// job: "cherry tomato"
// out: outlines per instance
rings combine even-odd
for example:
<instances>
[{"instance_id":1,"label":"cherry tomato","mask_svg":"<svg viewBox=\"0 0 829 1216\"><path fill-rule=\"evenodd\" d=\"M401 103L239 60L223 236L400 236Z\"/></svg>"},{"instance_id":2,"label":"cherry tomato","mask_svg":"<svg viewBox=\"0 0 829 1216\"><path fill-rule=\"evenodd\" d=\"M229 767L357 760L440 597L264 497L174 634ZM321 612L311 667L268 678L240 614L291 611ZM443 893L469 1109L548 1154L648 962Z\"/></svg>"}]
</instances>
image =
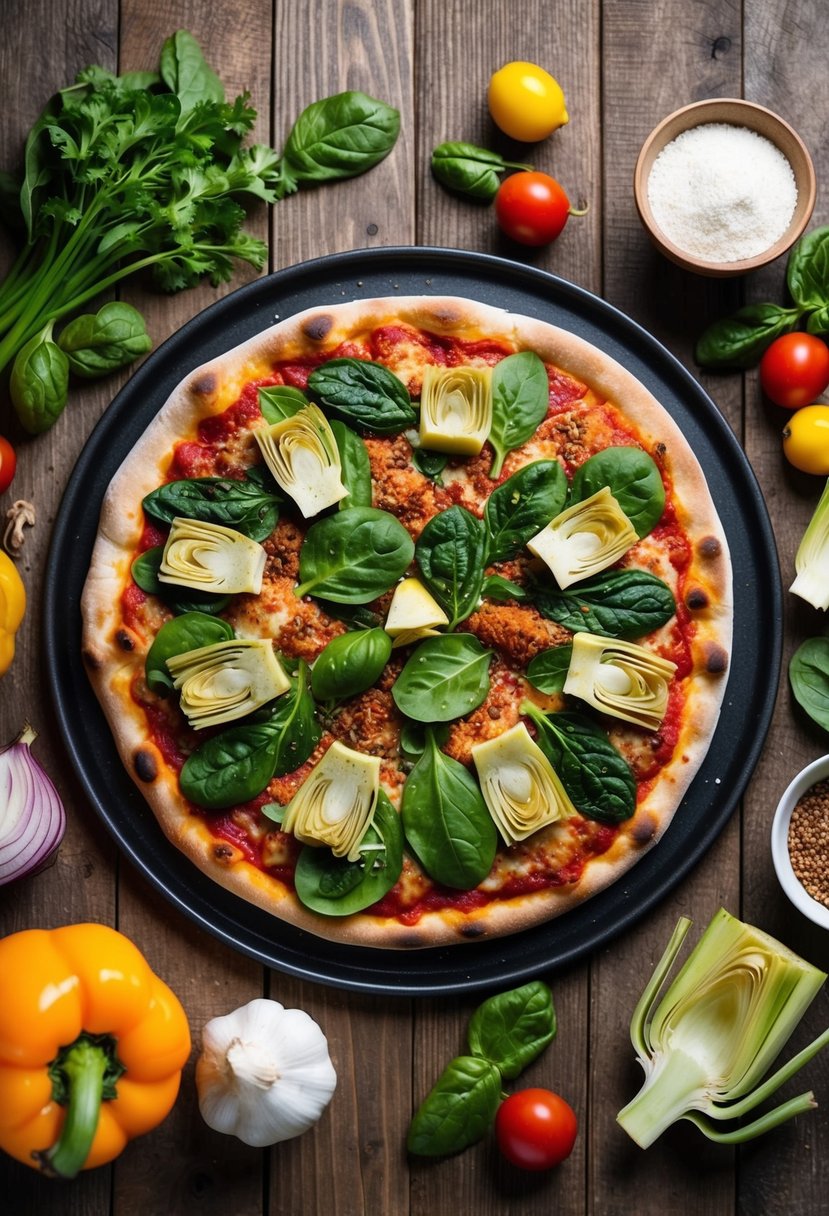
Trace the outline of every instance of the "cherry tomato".
<instances>
[{"instance_id":1,"label":"cherry tomato","mask_svg":"<svg viewBox=\"0 0 829 1216\"><path fill-rule=\"evenodd\" d=\"M14 475L16 467L16 456L14 450L9 442L4 437L0 436L0 493L4 492L10 485Z\"/></svg>"},{"instance_id":2,"label":"cherry tomato","mask_svg":"<svg viewBox=\"0 0 829 1216\"><path fill-rule=\"evenodd\" d=\"M783 447L785 456L793 466L806 473L829 476L829 405L819 404L812 404L799 409L792 415L783 431Z\"/></svg>"},{"instance_id":3,"label":"cherry tomato","mask_svg":"<svg viewBox=\"0 0 829 1216\"><path fill-rule=\"evenodd\" d=\"M569 199L560 184L550 176L536 171L525 171L510 175L502 182L495 199L496 217L503 232L512 239L524 245L539 246L551 242L561 233L571 212Z\"/></svg>"},{"instance_id":4,"label":"cherry tomato","mask_svg":"<svg viewBox=\"0 0 829 1216\"><path fill-rule=\"evenodd\" d=\"M560 126L569 122L563 92L557 81L543 69L531 62L515 61L507 64L491 76L488 89L488 103L491 115L497 126L510 137L525 142L534 142L545 138Z\"/></svg>"},{"instance_id":5,"label":"cherry tomato","mask_svg":"<svg viewBox=\"0 0 829 1216\"><path fill-rule=\"evenodd\" d=\"M772 342L763 355L760 364L760 377L763 390L774 403L789 409L798 409L809 404L824 391L829 383L829 347L819 338L808 333L796 332L783 335Z\"/></svg>"},{"instance_id":6,"label":"cherry tomato","mask_svg":"<svg viewBox=\"0 0 829 1216\"><path fill-rule=\"evenodd\" d=\"M577 1121L575 1113L566 1101L557 1094L543 1088L529 1088L513 1094L503 1101L496 1114L495 1125L496 1136L500 1150L506 1159L515 1165L528 1170L545 1170L560 1164L572 1151L577 1133Z\"/></svg>"}]
</instances>

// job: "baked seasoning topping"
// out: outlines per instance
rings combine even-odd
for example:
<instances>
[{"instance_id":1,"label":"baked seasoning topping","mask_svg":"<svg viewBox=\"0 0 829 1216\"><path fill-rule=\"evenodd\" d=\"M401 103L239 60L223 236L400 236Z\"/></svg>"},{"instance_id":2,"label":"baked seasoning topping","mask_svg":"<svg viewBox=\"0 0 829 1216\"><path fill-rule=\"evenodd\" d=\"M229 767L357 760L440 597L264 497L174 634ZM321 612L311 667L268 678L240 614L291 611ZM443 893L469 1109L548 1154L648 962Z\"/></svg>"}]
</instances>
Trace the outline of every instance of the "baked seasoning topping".
<instances>
[{"instance_id":1,"label":"baked seasoning topping","mask_svg":"<svg viewBox=\"0 0 829 1216\"><path fill-rule=\"evenodd\" d=\"M789 826L788 845L793 871L798 880L811 897L829 908L829 781L823 781L812 786L798 802L793 810Z\"/></svg>"}]
</instances>

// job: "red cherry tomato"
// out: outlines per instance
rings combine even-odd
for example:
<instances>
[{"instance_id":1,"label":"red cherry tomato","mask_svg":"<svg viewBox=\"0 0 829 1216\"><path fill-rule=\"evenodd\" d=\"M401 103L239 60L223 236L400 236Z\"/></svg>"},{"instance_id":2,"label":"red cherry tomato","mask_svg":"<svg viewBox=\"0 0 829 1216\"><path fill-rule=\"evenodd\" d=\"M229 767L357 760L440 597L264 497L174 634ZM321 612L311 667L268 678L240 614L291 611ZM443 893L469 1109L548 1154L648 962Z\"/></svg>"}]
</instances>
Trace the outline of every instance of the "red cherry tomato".
<instances>
[{"instance_id":1,"label":"red cherry tomato","mask_svg":"<svg viewBox=\"0 0 829 1216\"><path fill-rule=\"evenodd\" d=\"M566 1101L553 1092L540 1088L530 1088L511 1094L498 1109L495 1122L496 1137L501 1152L509 1162L524 1169L538 1171L548 1169L561 1163L572 1151L577 1133L577 1121L575 1113Z\"/></svg>"},{"instance_id":2,"label":"red cherry tomato","mask_svg":"<svg viewBox=\"0 0 829 1216\"><path fill-rule=\"evenodd\" d=\"M16 456L14 450L9 442L4 437L0 436L0 493L4 492L10 485L14 475L16 467Z\"/></svg>"},{"instance_id":3,"label":"red cherry tomato","mask_svg":"<svg viewBox=\"0 0 829 1216\"><path fill-rule=\"evenodd\" d=\"M783 335L772 342L763 355L760 364L760 377L763 390L774 403L789 409L797 409L812 403L826 388L829 383L829 348L825 342L812 334L796 332Z\"/></svg>"},{"instance_id":4,"label":"red cherry tomato","mask_svg":"<svg viewBox=\"0 0 829 1216\"><path fill-rule=\"evenodd\" d=\"M571 212L568 196L558 182L547 174L534 171L521 171L508 176L499 187L495 201L496 218L503 232L512 239L525 245L538 246L551 242L561 233Z\"/></svg>"}]
</instances>

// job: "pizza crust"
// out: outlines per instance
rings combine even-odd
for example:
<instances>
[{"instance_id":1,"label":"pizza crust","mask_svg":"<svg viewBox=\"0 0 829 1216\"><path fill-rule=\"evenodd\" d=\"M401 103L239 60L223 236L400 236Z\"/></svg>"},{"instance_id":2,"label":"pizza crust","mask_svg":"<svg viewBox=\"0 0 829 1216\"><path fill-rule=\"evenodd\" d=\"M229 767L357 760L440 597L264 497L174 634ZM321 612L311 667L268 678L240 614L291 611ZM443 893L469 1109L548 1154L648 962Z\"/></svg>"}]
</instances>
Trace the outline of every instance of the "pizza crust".
<instances>
[{"instance_id":1,"label":"pizza crust","mask_svg":"<svg viewBox=\"0 0 829 1216\"><path fill-rule=\"evenodd\" d=\"M174 391L118 470L105 497L82 602L84 659L93 686L105 712L122 762L153 810L166 837L204 873L230 891L303 930L334 941L381 948L420 948L490 938L520 931L568 911L618 879L662 837L704 758L715 728L726 683L732 631L731 571L727 542L701 467L675 422L640 381L613 359L572 333L531 318L513 315L479 302L453 297L392 297L309 309L280 323L191 372ZM144 711L132 697L132 682L142 665L149 639L132 636L121 620L120 598L144 525L141 498L165 480L171 452L177 442L196 438L198 422L231 406L247 382L264 379L273 363L318 351L324 354L391 321L427 331L473 340L493 336L519 350L531 349L619 407L637 431L646 450L657 456L673 488L693 554L683 605L696 623L689 697L694 713L686 713L673 758L605 855L590 859L578 883L508 900L495 900L467 914L450 909L427 913L412 926L362 913L343 918L328 918L307 910L283 884L263 873L210 834L205 818L192 812L179 793L176 776L150 737Z\"/></svg>"}]
</instances>

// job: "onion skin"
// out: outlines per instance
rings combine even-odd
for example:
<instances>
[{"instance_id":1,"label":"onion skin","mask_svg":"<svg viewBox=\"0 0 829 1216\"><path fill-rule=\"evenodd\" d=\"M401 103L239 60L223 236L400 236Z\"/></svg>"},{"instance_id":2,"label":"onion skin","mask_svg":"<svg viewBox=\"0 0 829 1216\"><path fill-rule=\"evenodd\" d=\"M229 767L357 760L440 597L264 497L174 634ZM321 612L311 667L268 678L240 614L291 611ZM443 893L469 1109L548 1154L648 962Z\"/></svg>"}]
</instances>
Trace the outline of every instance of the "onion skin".
<instances>
[{"instance_id":1,"label":"onion skin","mask_svg":"<svg viewBox=\"0 0 829 1216\"><path fill-rule=\"evenodd\" d=\"M31 744L37 736L29 725L25 725L17 739L0 752L0 887L34 872L48 863L63 838L66 821L65 810L54 784L31 752Z\"/></svg>"}]
</instances>

